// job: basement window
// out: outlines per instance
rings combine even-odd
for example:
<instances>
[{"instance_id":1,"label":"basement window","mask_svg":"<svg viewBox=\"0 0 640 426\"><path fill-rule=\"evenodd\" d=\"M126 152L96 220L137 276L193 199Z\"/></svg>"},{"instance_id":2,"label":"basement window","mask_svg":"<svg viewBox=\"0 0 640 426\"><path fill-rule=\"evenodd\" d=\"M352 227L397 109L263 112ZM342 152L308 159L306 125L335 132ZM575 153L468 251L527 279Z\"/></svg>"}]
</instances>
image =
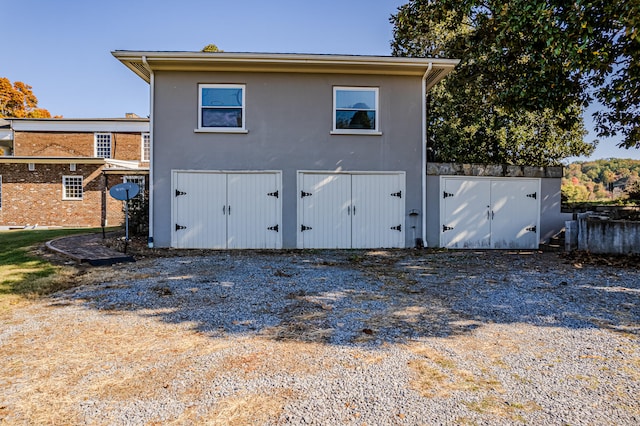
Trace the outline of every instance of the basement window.
<instances>
[{"instance_id":1,"label":"basement window","mask_svg":"<svg viewBox=\"0 0 640 426\"><path fill-rule=\"evenodd\" d=\"M245 122L245 85L219 84L199 84L198 127L197 131L230 132L235 132L246 133Z\"/></svg>"},{"instance_id":2,"label":"basement window","mask_svg":"<svg viewBox=\"0 0 640 426\"><path fill-rule=\"evenodd\" d=\"M35 171L35 163L28 163L28 170L31 171Z\"/></svg>"},{"instance_id":3,"label":"basement window","mask_svg":"<svg viewBox=\"0 0 640 426\"><path fill-rule=\"evenodd\" d=\"M380 135L379 126L379 89L374 87L334 87L333 98L333 129L332 133L339 134L359 134Z\"/></svg>"},{"instance_id":4,"label":"basement window","mask_svg":"<svg viewBox=\"0 0 640 426\"><path fill-rule=\"evenodd\" d=\"M83 200L83 176L63 176L63 182L62 180L63 188L62 187L63 193L62 200Z\"/></svg>"}]
</instances>

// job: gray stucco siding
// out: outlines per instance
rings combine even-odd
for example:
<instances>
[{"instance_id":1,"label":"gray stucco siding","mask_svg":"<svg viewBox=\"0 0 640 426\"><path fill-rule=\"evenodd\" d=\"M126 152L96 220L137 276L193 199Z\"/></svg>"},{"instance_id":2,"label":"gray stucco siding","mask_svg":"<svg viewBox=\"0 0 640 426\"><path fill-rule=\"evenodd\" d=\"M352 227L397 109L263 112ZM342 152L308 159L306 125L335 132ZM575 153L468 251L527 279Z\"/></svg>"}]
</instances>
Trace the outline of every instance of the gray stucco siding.
<instances>
[{"instance_id":1,"label":"gray stucco siding","mask_svg":"<svg viewBox=\"0 0 640 426\"><path fill-rule=\"evenodd\" d=\"M277 73L237 73L157 72L155 76L153 120L154 242L159 248L171 245L171 170L282 170L283 208L282 212L283 248L296 247L297 172L301 170L344 171L402 171L406 173L406 211L421 210L422 155L421 142L421 78L401 76ZM245 101L246 134L195 132L198 121L198 86L202 83L246 84ZM333 86L379 87L379 118L381 135L332 135ZM406 232L406 246L413 246L411 233ZM421 236L421 228L415 233Z\"/></svg>"}]
</instances>

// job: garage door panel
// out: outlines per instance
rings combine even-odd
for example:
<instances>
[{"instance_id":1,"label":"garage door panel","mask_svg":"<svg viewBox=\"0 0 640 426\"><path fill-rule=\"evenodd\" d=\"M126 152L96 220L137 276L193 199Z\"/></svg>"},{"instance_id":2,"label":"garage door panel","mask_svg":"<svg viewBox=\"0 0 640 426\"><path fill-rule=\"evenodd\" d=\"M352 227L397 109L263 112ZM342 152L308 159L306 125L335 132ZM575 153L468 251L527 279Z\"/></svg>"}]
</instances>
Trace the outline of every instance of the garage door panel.
<instances>
[{"instance_id":1,"label":"garage door panel","mask_svg":"<svg viewBox=\"0 0 640 426\"><path fill-rule=\"evenodd\" d=\"M395 248L404 247L404 235L405 230L404 217L405 192L404 181L400 175L352 175L352 248L367 248L382 247Z\"/></svg>"},{"instance_id":2,"label":"garage door panel","mask_svg":"<svg viewBox=\"0 0 640 426\"><path fill-rule=\"evenodd\" d=\"M349 175L333 174L310 174L304 173L302 177L300 200L301 204L301 225L305 231L301 230L302 248L351 248L351 180Z\"/></svg>"},{"instance_id":3,"label":"garage door panel","mask_svg":"<svg viewBox=\"0 0 640 426\"><path fill-rule=\"evenodd\" d=\"M279 196L277 175L273 174L228 174L228 221L227 244L228 248L278 248L280 226L278 218L278 204ZM269 228L277 226L277 231ZM270 194L278 193L278 197Z\"/></svg>"},{"instance_id":4,"label":"garage door panel","mask_svg":"<svg viewBox=\"0 0 640 426\"><path fill-rule=\"evenodd\" d=\"M222 175L215 175L203 173L178 173L176 177L175 189L173 194L176 205L175 210L175 222L173 231L175 235L175 247L180 248L225 248L226 230L224 226L226 219L223 209L226 204L226 177ZM176 229L176 225L184 228Z\"/></svg>"},{"instance_id":5,"label":"garage door panel","mask_svg":"<svg viewBox=\"0 0 640 426\"><path fill-rule=\"evenodd\" d=\"M443 196L443 210L441 236L441 246L449 248L489 248L491 243L491 232L489 210L490 191L491 187L489 181L475 181L459 179L445 179L443 193L439 195Z\"/></svg>"},{"instance_id":6,"label":"garage door panel","mask_svg":"<svg viewBox=\"0 0 640 426\"><path fill-rule=\"evenodd\" d=\"M537 231L537 226L539 211L537 195L539 185L537 180L492 180L491 203L493 212L492 233L492 244L494 248L503 249L524 249L537 247L538 238Z\"/></svg>"}]
</instances>

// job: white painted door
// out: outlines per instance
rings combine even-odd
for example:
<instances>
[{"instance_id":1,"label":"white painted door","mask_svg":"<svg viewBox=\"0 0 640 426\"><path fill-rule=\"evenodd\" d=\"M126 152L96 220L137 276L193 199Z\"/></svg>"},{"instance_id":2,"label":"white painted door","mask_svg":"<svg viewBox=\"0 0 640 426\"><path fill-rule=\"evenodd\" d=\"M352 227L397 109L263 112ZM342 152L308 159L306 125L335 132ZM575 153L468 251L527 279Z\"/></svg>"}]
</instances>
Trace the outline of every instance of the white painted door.
<instances>
[{"instance_id":1,"label":"white painted door","mask_svg":"<svg viewBox=\"0 0 640 426\"><path fill-rule=\"evenodd\" d=\"M539 214L539 181L534 179L501 179L491 181L492 231L492 247L499 249L529 249L538 247L538 235L537 231Z\"/></svg>"},{"instance_id":2,"label":"white painted door","mask_svg":"<svg viewBox=\"0 0 640 426\"><path fill-rule=\"evenodd\" d=\"M443 180L442 191L440 195L442 204L441 235L441 246L448 248L489 248L491 244L490 197L491 184L489 180L476 180L452 178Z\"/></svg>"},{"instance_id":3,"label":"white painted door","mask_svg":"<svg viewBox=\"0 0 640 426\"><path fill-rule=\"evenodd\" d=\"M395 248L404 247L405 235L404 213L405 197L404 179L398 174L373 175L365 174L361 175L355 174L352 177L352 248Z\"/></svg>"},{"instance_id":4,"label":"white painted door","mask_svg":"<svg viewBox=\"0 0 640 426\"><path fill-rule=\"evenodd\" d=\"M173 172L173 193L174 197L173 214L174 220L172 246L179 248L209 248L213 249L240 248L281 248L281 242L280 173L234 173L212 172Z\"/></svg>"},{"instance_id":5,"label":"white painted door","mask_svg":"<svg viewBox=\"0 0 640 426\"><path fill-rule=\"evenodd\" d=\"M404 247L405 235L404 215L405 207L405 185L404 174L361 174L301 173L300 178L298 240L300 248L367 248Z\"/></svg>"},{"instance_id":6,"label":"white painted door","mask_svg":"<svg viewBox=\"0 0 640 426\"><path fill-rule=\"evenodd\" d=\"M539 202L539 190L540 184L538 179L512 178L443 178L441 188L441 247L458 248L532 249L537 248L539 240L538 224L540 211Z\"/></svg>"},{"instance_id":7,"label":"white painted door","mask_svg":"<svg viewBox=\"0 0 640 426\"><path fill-rule=\"evenodd\" d=\"M299 200L301 204L299 221L300 225L301 248L351 248L351 176L346 174L319 174L303 173L301 177Z\"/></svg>"},{"instance_id":8,"label":"white painted door","mask_svg":"<svg viewBox=\"0 0 640 426\"><path fill-rule=\"evenodd\" d=\"M231 249L238 248L279 248L279 235L281 228L279 221L279 188L278 175L274 173L241 173L237 174L229 173L227 177L227 206L227 247Z\"/></svg>"},{"instance_id":9,"label":"white painted door","mask_svg":"<svg viewBox=\"0 0 640 426\"><path fill-rule=\"evenodd\" d=\"M226 248L226 175L222 174L202 173L174 173L173 185L174 211L174 222L172 231L174 236L173 246L177 248Z\"/></svg>"}]
</instances>

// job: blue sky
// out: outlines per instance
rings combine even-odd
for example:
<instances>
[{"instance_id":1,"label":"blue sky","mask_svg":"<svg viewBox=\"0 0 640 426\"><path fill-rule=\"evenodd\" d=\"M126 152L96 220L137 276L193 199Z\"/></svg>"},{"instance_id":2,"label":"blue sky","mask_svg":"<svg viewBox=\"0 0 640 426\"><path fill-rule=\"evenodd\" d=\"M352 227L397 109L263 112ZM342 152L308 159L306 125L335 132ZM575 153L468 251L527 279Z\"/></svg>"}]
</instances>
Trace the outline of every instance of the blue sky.
<instances>
[{"instance_id":1,"label":"blue sky","mask_svg":"<svg viewBox=\"0 0 640 426\"><path fill-rule=\"evenodd\" d=\"M79 0L0 0L4 40L0 65L0 76L31 85L41 107L67 118L122 117L129 111L145 117L149 114L149 86L111 56L113 50L162 50L197 51L211 42L227 52L255 52L389 55L393 29L388 19L405 0L208 0L163 1L159 0L111 0L101 1ZM624 150L615 147L615 139L602 142L593 158L618 157L640 159L640 149Z\"/></svg>"}]
</instances>

